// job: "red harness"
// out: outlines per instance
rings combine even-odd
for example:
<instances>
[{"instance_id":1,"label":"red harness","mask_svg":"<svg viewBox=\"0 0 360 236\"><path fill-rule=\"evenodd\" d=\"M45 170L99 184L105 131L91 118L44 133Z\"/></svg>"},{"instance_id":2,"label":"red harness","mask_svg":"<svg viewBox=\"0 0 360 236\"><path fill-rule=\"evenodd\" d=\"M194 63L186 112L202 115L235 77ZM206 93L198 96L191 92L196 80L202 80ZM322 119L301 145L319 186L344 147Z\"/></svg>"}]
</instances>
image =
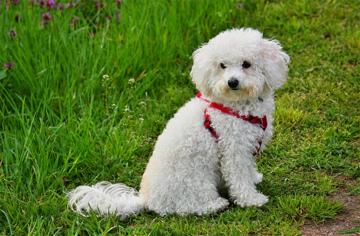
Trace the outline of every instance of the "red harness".
<instances>
[{"instance_id":1,"label":"red harness","mask_svg":"<svg viewBox=\"0 0 360 236\"><path fill-rule=\"evenodd\" d=\"M209 104L206 108L204 112L204 127L210 131L211 135L216 139L216 143L218 141L219 137L219 136L214 128L212 127L211 122L211 118L208 112L208 108L213 108L218 110L224 113L235 117L251 123L251 124L256 125L262 129L264 131L266 130L267 126L267 119L265 115L261 118L256 116L248 115L242 115L236 111L228 107L226 107L221 104L209 101L208 99L204 98L200 92L199 91L196 95L196 96ZM258 140L258 145L256 148L256 152L253 154L256 155L259 153L262 142L262 140Z\"/></svg>"}]
</instances>

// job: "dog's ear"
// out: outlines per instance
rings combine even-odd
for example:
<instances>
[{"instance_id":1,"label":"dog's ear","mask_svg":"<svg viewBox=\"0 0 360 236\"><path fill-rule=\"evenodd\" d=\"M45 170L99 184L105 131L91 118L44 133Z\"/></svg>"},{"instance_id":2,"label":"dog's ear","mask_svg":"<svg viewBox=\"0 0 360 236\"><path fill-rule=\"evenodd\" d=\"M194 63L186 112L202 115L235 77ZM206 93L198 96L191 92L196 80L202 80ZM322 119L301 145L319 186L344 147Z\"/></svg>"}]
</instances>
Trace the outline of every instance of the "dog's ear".
<instances>
[{"instance_id":1,"label":"dog's ear","mask_svg":"<svg viewBox=\"0 0 360 236\"><path fill-rule=\"evenodd\" d=\"M197 89L203 93L205 95L210 95L211 91L207 83L207 79L205 78L208 78L211 72L209 66L211 63L209 60L210 57L207 52L208 52L208 46L209 45L205 44L193 52L192 56L193 60L193 65L190 74L192 78L193 83L195 84Z\"/></svg>"},{"instance_id":2,"label":"dog's ear","mask_svg":"<svg viewBox=\"0 0 360 236\"><path fill-rule=\"evenodd\" d=\"M274 90L281 87L285 83L287 79L288 73L288 65L290 61L290 57L283 51L281 46L279 42L275 40L271 40L263 39L261 43L261 54L263 62L263 68L264 74L266 78L266 82L269 87Z\"/></svg>"}]
</instances>

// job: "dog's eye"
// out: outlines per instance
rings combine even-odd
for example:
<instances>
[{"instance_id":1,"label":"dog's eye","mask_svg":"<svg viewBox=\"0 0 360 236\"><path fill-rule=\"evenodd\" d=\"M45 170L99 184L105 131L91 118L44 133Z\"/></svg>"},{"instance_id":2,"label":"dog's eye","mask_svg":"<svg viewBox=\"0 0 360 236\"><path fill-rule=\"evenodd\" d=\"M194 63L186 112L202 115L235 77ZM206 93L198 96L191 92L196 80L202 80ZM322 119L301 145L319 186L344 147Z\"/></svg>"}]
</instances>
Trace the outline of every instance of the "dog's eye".
<instances>
[{"instance_id":1,"label":"dog's eye","mask_svg":"<svg viewBox=\"0 0 360 236\"><path fill-rule=\"evenodd\" d=\"M247 61L244 61L242 65L242 67L246 69L250 67L251 67L251 63Z\"/></svg>"},{"instance_id":2,"label":"dog's eye","mask_svg":"<svg viewBox=\"0 0 360 236\"><path fill-rule=\"evenodd\" d=\"M227 66L223 63L220 63L220 67L223 69L227 68L225 67Z\"/></svg>"}]
</instances>

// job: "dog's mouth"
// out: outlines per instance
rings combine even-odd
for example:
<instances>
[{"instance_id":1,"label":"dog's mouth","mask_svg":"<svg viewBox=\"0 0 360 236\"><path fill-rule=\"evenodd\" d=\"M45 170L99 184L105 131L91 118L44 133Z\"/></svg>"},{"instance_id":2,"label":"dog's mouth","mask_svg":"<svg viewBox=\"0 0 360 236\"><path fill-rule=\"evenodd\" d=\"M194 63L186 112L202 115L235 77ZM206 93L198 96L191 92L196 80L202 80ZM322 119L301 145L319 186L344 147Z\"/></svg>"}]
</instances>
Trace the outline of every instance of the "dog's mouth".
<instances>
[{"instance_id":1,"label":"dog's mouth","mask_svg":"<svg viewBox=\"0 0 360 236\"><path fill-rule=\"evenodd\" d=\"M242 87L238 86L240 87L232 88L228 87L224 92L224 95L227 96L230 94L233 94L234 96L241 97L245 96L247 97L251 97L256 96L256 89L253 87Z\"/></svg>"},{"instance_id":2,"label":"dog's mouth","mask_svg":"<svg viewBox=\"0 0 360 236\"><path fill-rule=\"evenodd\" d=\"M231 87L224 83L219 82L221 83L218 83L213 92L213 95L224 100L226 100L236 102L248 99L248 98L257 96L257 91L255 87L241 87L239 86L235 87Z\"/></svg>"}]
</instances>

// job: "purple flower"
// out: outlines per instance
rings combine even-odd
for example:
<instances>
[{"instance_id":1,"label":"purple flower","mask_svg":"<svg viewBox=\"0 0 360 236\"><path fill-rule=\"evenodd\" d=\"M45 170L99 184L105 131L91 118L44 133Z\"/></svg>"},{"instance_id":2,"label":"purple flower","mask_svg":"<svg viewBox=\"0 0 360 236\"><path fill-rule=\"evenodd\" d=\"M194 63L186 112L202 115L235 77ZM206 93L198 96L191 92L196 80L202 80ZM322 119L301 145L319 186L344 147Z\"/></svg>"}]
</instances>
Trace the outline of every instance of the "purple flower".
<instances>
[{"instance_id":1,"label":"purple flower","mask_svg":"<svg viewBox=\"0 0 360 236\"><path fill-rule=\"evenodd\" d=\"M55 5L55 0L48 0L47 3L47 7L49 8L53 8Z\"/></svg>"},{"instance_id":2,"label":"purple flower","mask_svg":"<svg viewBox=\"0 0 360 236\"><path fill-rule=\"evenodd\" d=\"M51 12L46 12L48 13L43 13L42 16L42 23L43 25L47 25L52 19L52 17L50 13Z\"/></svg>"},{"instance_id":3,"label":"purple flower","mask_svg":"<svg viewBox=\"0 0 360 236\"><path fill-rule=\"evenodd\" d=\"M103 3L100 1L96 1L95 4L96 9L98 9L99 10L103 8Z\"/></svg>"},{"instance_id":4,"label":"purple flower","mask_svg":"<svg viewBox=\"0 0 360 236\"><path fill-rule=\"evenodd\" d=\"M7 63L3 63L5 64L3 65L6 70L10 70L14 67L14 63L10 62L5 62Z\"/></svg>"},{"instance_id":5,"label":"purple flower","mask_svg":"<svg viewBox=\"0 0 360 236\"><path fill-rule=\"evenodd\" d=\"M47 4L45 0L41 0L39 1L39 5L41 8L45 8Z\"/></svg>"},{"instance_id":6,"label":"purple flower","mask_svg":"<svg viewBox=\"0 0 360 236\"><path fill-rule=\"evenodd\" d=\"M10 38L15 39L17 34L16 35L16 31L13 29L9 31L9 34Z\"/></svg>"},{"instance_id":7,"label":"purple flower","mask_svg":"<svg viewBox=\"0 0 360 236\"><path fill-rule=\"evenodd\" d=\"M14 0L12 1L13 5L18 5L20 2L20 0Z\"/></svg>"},{"instance_id":8,"label":"purple flower","mask_svg":"<svg viewBox=\"0 0 360 236\"><path fill-rule=\"evenodd\" d=\"M122 0L116 0L117 7L120 7L122 3Z\"/></svg>"}]
</instances>

